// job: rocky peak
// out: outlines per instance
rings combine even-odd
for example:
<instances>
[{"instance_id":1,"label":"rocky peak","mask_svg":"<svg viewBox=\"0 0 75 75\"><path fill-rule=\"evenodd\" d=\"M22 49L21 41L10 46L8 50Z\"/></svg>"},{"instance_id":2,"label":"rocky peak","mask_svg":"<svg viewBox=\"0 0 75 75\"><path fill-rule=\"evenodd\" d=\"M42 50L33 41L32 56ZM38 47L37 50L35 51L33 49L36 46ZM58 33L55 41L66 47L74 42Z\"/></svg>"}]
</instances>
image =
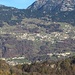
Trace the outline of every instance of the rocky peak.
<instances>
[{"instance_id":1,"label":"rocky peak","mask_svg":"<svg viewBox=\"0 0 75 75\"><path fill-rule=\"evenodd\" d=\"M75 10L75 0L63 0L62 4L61 11L70 11Z\"/></svg>"},{"instance_id":2,"label":"rocky peak","mask_svg":"<svg viewBox=\"0 0 75 75\"><path fill-rule=\"evenodd\" d=\"M45 5L48 0L36 0L32 5L27 8L29 9L34 8L32 9L36 10L40 8L44 5Z\"/></svg>"},{"instance_id":3,"label":"rocky peak","mask_svg":"<svg viewBox=\"0 0 75 75\"><path fill-rule=\"evenodd\" d=\"M4 5L0 4L0 7L6 7Z\"/></svg>"},{"instance_id":4,"label":"rocky peak","mask_svg":"<svg viewBox=\"0 0 75 75\"><path fill-rule=\"evenodd\" d=\"M35 10L43 9L44 10L48 10L46 9L51 10L59 6L61 12L62 11L70 11L75 10L75 0L39 0L35 1L32 5L28 7L28 9Z\"/></svg>"}]
</instances>

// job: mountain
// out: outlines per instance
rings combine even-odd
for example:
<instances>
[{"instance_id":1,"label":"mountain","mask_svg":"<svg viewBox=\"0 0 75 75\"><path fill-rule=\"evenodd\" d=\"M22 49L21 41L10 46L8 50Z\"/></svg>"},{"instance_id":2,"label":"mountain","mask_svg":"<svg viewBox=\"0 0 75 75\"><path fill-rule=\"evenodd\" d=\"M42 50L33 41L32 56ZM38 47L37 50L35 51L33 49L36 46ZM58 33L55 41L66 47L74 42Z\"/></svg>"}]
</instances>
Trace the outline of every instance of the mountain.
<instances>
[{"instance_id":1,"label":"mountain","mask_svg":"<svg viewBox=\"0 0 75 75\"><path fill-rule=\"evenodd\" d=\"M0 5L0 57L9 58L24 56L26 58L31 61L40 61L53 60L57 60L62 58L66 58L71 56L75 54L75 4L74 0L37 0L30 6L26 9L19 9L11 7L3 6L5 5Z\"/></svg>"},{"instance_id":2,"label":"mountain","mask_svg":"<svg viewBox=\"0 0 75 75\"><path fill-rule=\"evenodd\" d=\"M75 10L75 0L38 0L36 1L26 9L29 10L30 10L31 14L31 17L38 17L39 18L44 17L45 19L48 18L52 21L56 21L67 22L73 24L75 24L75 14L74 16Z\"/></svg>"},{"instance_id":3,"label":"mountain","mask_svg":"<svg viewBox=\"0 0 75 75\"><path fill-rule=\"evenodd\" d=\"M39 0L35 1L32 5L27 8L32 10L32 11L36 10L40 10L43 9L46 13L47 11L46 10L50 11L51 13L52 10L56 10L56 8L59 9L59 11L71 11L75 10L75 0ZM57 7L58 7L59 8L57 8Z\"/></svg>"},{"instance_id":4,"label":"mountain","mask_svg":"<svg viewBox=\"0 0 75 75\"><path fill-rule=\"evenodd\" d=\"M15 25L20 24L21 21L25 16L24 10L18 9L13 7L3 6L5 5L0 5L0 27L4 25L3 21L4 22L5 22L10 25Z\"/></svg>"},{"instance_id":5,"label":"mountain","mask_svg":"<svg viewBox=\"0 0 75 75\"><path fill-rule=\"evenodd\" d=\"M1 20L0 24L1 22L0 27L2 25L3 26L4 25L2 21L3 21L9 24L10 25L20 25L23 18L24 20L25 17L30 18L36 18L40 19L38 18L51 21L60 22L65 22L69 23L73 25L75 24L75 13L74 15L75 11L75 0L38 0L36 1L26 9L19 9L11 7L3 6L5 5L0 5L0 10L1 8L0 13L1 13L0 16L0 22Z\"/></svg>"}]
</instances>

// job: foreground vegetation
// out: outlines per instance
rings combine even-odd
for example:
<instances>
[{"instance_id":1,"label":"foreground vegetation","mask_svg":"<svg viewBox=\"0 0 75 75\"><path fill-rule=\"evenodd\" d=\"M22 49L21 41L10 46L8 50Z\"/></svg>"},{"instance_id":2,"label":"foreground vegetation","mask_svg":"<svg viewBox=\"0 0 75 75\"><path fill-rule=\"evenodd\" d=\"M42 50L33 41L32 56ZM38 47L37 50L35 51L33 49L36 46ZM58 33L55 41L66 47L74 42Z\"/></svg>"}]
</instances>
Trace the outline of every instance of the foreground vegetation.
<instances>
[{"instance_id":1,"label":"foreground vegetation","mask_svg":"<svg viewBox=\"0 0 75 75\"><path fill-rule=\"evenodd\" d=\"M75 75L75 57L70 57L70 58L63 60L62 60L55 62L51 61L53 62L49 61L41 62L36 62L29 65L30 64L26 64L13 66L8 65L5 61L1 60L0 61L0 75Z\"/></svg>"}]
</instances>

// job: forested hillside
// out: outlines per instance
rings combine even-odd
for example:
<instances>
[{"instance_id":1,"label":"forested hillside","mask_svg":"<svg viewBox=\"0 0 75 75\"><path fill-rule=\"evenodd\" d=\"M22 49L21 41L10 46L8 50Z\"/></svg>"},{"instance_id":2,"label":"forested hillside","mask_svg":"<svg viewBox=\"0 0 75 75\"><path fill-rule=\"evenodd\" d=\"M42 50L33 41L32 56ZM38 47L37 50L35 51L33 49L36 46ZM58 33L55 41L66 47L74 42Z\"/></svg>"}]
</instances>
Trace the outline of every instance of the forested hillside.
<instances>
[{"instance_id":1,"label":"forested hillside","mask_svg":"<svg viewBox=\"0 0 75 75\"><path fill-rule=\"evenodd\" d=\"M26 9L19 9L11 7L3 6L5 5L0 5L0 58L10 58L19 57L23 56L24 57L30 61L34 62L35 61L41 61L52 60L56 60L54 61L61 59L73 56L75 53L75 0L38 0L36 1Z\"/></svg>"}]
</instances>

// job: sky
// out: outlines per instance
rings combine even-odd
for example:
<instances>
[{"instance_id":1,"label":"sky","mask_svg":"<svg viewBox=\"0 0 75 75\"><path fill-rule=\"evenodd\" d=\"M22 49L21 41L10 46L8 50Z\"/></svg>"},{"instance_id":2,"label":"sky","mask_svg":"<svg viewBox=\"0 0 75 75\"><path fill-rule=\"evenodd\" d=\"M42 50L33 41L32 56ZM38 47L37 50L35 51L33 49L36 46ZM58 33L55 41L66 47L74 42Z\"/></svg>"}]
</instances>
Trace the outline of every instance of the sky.
<instances>
[{"instance_id":1,"label":"sky","mask_svg":"<svg viewBox=\"0 0 75 75\"><path fill-rule=\"evenodd\" d=\"M4 5L9 6L15 7L21 9L25 9L35 1L36 0L0 0L0 4Z\"/></svg>"}]
</instances>

